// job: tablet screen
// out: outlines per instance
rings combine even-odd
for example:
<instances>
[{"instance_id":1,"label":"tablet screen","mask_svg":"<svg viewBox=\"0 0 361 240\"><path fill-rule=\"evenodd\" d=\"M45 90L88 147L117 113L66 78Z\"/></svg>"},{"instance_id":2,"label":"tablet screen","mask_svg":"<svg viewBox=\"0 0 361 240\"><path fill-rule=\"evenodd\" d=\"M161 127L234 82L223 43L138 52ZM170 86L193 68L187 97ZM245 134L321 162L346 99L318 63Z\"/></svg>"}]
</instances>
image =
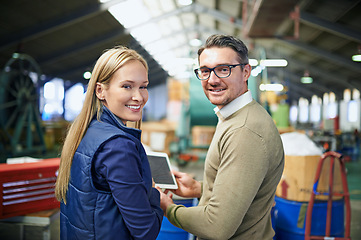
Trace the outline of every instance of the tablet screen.
<instances>
[{"instance_id":1,"label":"tablet screen","mask_svg":"<svg viewBox=\"0 0 361 240\"><path fill-rule=\"evenodd\" d=\"M147 153L147 155L149 162L153 179L155 183L155 185L161 187L159 188L174 189L178 189L177 184L175 180L175 178L171 171L171 168L168 156L166 153L154 152L149 152L151 153Z\"/></svg>"}]
</instances>

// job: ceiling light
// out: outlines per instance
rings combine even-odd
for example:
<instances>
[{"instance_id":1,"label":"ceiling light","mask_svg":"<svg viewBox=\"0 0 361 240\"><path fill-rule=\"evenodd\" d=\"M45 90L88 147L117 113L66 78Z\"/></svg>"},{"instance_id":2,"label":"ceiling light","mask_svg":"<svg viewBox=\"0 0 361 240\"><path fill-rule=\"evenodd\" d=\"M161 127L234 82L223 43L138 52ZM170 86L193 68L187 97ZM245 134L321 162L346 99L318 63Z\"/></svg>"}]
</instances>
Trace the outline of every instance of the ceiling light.
<instances>
[{"instance_id":1,"label":"ceiling light","mask_svg":"<svg viewBox=\"0 0 361 240\"><path fill-rule=\"evenodd\" d=\"M311 75L309 74L308 70L305 70L304 75L305 76L301 77L301 83L305 84L309 84L313 82L313 78L309 76Z\"/></svg>"},{"instance_id":2,"label":"ceiling light","mask_svg":"<svg viewBox=\"0 0 361 240\"><path fill-rule=\"evenodd\" d=\"M287 60L283 59L262 59L264 60L260 60L260 65L267 67L286 67L288 64Z\"/></svg>"},{"instance_id":3,"label":"ceiling light","mask_svg":"<svg viewBox=\"0 0 361 240\"><path fill-rule=\"evenodd\" d=\"M193 1L191 0L178 0L178 4L184 6L191 5Z\"/></svg>"},{"instance_id":4,"label":"ceiling light","mask_svg":"<svg viewBox=\"0 0 361 240\"><path fill-rule=\"evenodd\" d=\"M352 94L352 99L355 100L360 99L360 91L357 89L353 89Z\"/></svg>"},{"instance_id":5,"label":"ceiling light","mask_svg":"<svg viewBox=\"0 0 361 240\"><path fill-rule=\"evenodd\" d=\"M348 102L349 101L351 100L351 90L349 89L345 89L344 91L343 98L344 96L344 101Z\"/></svg>"},{"instance_id":6,"label":"ceiling light","mask_svg":"<svg viewBox=\"0 0 361 240\"><path fill-rule=\"evenodd\" d=\"M358 53L352 56L352 60L357 62L361 62L361 45L359 45L358 48Z\"/></svg>"},{"instance_id":7,"label":"ceiling light","mask_svg":"<svg viewBox=\"0 0 361 240\"><path fill-rule=\"evenodd\" d=\"M361 54L356 54L352 56L352 60L357 62L361 62Z\"/></svg>"},{"instance_id":8,"label":"ceiling light","mask_svg":"<svg viewBox=\"0 0 361 240\"><path fill-rule=\"evenodd\" d=\"M256 68L252 69L251 74L254 78L255 77L259 75L262 71L262 67L258 66Z\"/></svg>"},{"instance_id":9,"label":"ceiling light","mask_svg":"<svg viewBox=\"0 0 361 240\"><path fill-rule=\"evenodd\" d=\"M89 79L90 79L92 74L91 73L90 71L86 71L85 73L84 71L83 78L88 80Z\"/></svg>"},{"instance_id":10,"label":"ceiling light","mask_svg":"<svg viewBox=\"0 0 361 240\"><path fill-rule=\"evenodd\" d=\"M262 91L272 91L279 92L283 90L284 88L282 84L260 84L259 89Z\"/></svg>"},{"instance_id":11,"label":"ceiling light","mask_svg":"<svg viewBox=\"0 0 361 240\"><path fill-rule=\"evenodd\" d=\"M117 4L111 6L108 10L114 17L117 21L121 23L125 28L131 28L142 25L143 24L148 22L151 18L150 12L149 11L141 0L135 0L133 1L121 1Z\"/></svg>"},{"instance_id":12,"label":"ceiling light","mask_svg":"<svg viewBox=\"0 0 361 240\"><path fill-rule=\"evenodd\" d=\"M326 105L329 103L329 94L328 93L324 93L323 96L323 104Z\"/></svg>"},{"instance_id":13,"label":"ceiling light","mask_svg":"<svg viewBox=\"0 0 361 240\"><path fill-rule=\"evenodd\" d=\"M191 40L190 40L189 44L194 47L198 47L202 45L202 41L199 39L195 38Z\"/></svg>"},{"instance_id":14,"label":"ceiling light","mask_svg":"<svg viewBox=\"0 0 361 240\"><path fill-rule=\"evenodd\" d=\"M313 82L313 78L311 77L302 77L301 79L301 83L305 84L309 84Z\"/></svg>"},{"instance_id":15,"label":"ceiling light","mask_svg":"<svg viewBox=\"0 0 361 240\"><path fill-rule=\"evenodd\" d=\"M252 66L257 66L258 64L258 60L254 59L249 59L249 64Z\"/></svg>"}]
</instances>

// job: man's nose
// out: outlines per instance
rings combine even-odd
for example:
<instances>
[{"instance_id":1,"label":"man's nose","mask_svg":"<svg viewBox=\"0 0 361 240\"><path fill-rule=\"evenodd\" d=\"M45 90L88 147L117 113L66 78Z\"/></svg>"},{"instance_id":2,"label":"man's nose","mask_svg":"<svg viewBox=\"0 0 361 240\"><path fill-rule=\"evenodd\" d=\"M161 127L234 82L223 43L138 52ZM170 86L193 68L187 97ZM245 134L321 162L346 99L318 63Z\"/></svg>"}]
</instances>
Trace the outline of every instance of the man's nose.
<instances>
[{"instance_id":1,"label":"man's nose","mask_svg":"<svg viewBox=\"0 0 361 240\"><path fill-rule=\"evenodd\" d=\"M208 83L214 85L212 84L216 84L220 82L220 78L215 74L214 70L210 72L210 75L208 79Z\"/></svg>"}]
</instances>

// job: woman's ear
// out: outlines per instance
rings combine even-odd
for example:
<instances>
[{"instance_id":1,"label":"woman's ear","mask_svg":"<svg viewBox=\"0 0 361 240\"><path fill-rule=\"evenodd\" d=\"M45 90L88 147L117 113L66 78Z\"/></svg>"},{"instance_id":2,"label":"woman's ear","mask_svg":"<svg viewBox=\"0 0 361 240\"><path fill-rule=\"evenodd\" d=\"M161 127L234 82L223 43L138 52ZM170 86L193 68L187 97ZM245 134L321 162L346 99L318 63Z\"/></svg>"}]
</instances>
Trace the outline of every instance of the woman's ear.
<instances>
[{"instance_id":1,"label":"woman's ear","mask_svg":"<svg viewBox=\"0 0 361 240\"><path fill-rule=\"evenodd\" d=\"M97 81L95 90L96 96L99 98L97 99L104 100L104 95L103 93L104 89L103 84L102 84L98 82Z\"/></svg>"}]
</instances>

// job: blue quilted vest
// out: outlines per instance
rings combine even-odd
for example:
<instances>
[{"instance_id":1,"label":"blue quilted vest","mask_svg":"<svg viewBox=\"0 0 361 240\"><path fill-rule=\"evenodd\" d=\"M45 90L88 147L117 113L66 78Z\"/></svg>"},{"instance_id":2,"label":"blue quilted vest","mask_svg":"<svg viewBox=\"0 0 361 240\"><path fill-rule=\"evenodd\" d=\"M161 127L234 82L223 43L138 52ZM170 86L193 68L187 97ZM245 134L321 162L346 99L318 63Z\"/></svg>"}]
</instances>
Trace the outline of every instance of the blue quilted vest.
<instances>
[{"instance_id":1,"label":"blue quilted vest","mask_svg":"<svg viewBox=\"0 0 361 240\"><path fill-rule=\"evenodd\" d=\"M120 135L126 136L134 141L138 147L142 161L147 161L146 155L140 141L140 130L127 128L119 124L112 114L108 112L109 110L105 108L101 118L101 122L93 119L73 158L69 186L67 193L67 204L61 203L61 213L60 217L61 223L61 227L60 231L62 240L73 239L82 239L86 240L95 239L108 240L121 239L132 239L126 227L116 204L110 192L102 191L97 190L93 185L91 173L92 160L100 146L109 140ZM151 182L151 175L142 177L149 178L147 182Z\"/></svg>"}]
</instances>

